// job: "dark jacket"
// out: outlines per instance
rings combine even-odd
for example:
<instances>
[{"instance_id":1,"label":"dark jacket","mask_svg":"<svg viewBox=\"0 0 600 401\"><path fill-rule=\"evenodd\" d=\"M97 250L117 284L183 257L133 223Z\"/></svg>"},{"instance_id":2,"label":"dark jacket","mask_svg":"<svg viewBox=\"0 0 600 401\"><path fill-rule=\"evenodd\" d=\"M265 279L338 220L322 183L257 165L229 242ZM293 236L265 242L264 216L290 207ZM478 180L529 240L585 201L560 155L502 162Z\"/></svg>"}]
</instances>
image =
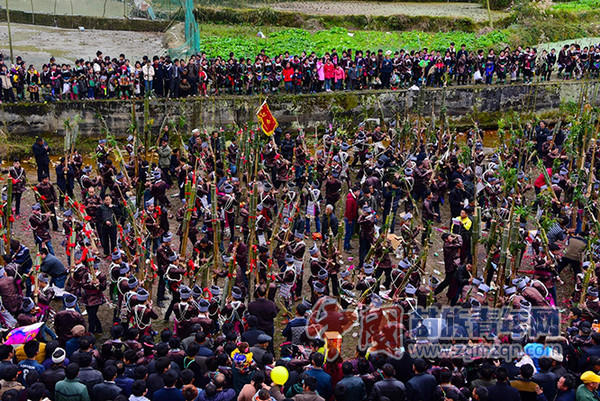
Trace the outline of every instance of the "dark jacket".
<instances>
[{"instance_id":1,"label":"dark jacket","mask_svg":"<svg viewBox=\"0 0 600 401\"><path fill-rule=\"evenodd\" d=\"M29 221L31 228L35 236L38 237L41 242L47 242L51 240L51 236L49 230L49 226L50 216L43 214L36 214L38 213L30 215Z\"/></svg>"},{"instance_id":2,"label":"dark jacket","mask_svg":"<svg viewBox=\"0 0 600 401\"><path fill-rule=\"evenodd\" d=\"M87 278L81 287L84 290L82 296L82 303L87 306L93 306L100 305L104 303L104 297L103 292L107 287L107 281L106 277L103 273L99 272L96 277L97 279L97 283L94 283L89 274L86 275L86 279Z\"/></svg>"},{"instance_id":3,"label":"dark jacket","mask_svg":"<svg viewBox=\"0 0 600 401\"><path fill-rule=\"evenodd\" d=\"M55 256L49 253L44 259L41 264L41 271L46 273L53 278L55 278L66 275L66 269L63 263Z\"/></svg>"},{"instance_id":4,"label":"dark jacket","mask_svg":"<svg viewBox=\"0 0 600 401\"><path fill-rule=\"evenodd\" d=\"M457 268L460 261L459 256L459 252L462 246L462 239L460 236L456 236L452 241L445 241L443 246L444 260L445 270L447 273L456 271Z\"/></svg>"},{"instance_id":5,"label":"dark jacket","mask_svg":"<svg viewBox=\"0 0 600 401\"><path fill-rule=\"evenodd\" d=\"M208 397L203 390L194 401L228 401L236 399L235 390L230 388L218 391L214 397Z\"/></svg>"},{"instance_id":6,"label":"dark jacket","mask_svg":"<svg viewBox=\"0 0 600 401\"><path fill-rule=\"evenodd\" d=\"M422 215L422 220L424 224L433 222L436 213L434 209L432 200L427 199L423 202Z\"/></svg>"},{"instance_id":7,"label":"dark jacket","mask_svg":"<svg viewBox=\"0 0 600 401\"><path fill-rule=\"evenodd\" d=\"M317 382L317 390L318 394L322 396L327 401L332 393L332 379L330 375L321 369L311 368L304 373L315 378Z\"/></svg>"},{"instance_id":8,"label":"dark jacket","mask_svg":"<svg viewBox=\"0 0 600 401\"><path fill-rule=\"evenodd\" d=\"M153 394L152 401L186 401L180 389L174 388L163 388L157 391Z\"/></svg>"},{"instance_id":9,"label":"dark jacket","mask_svg":"<svg viewBox=\"0 0 600 401\"><path fill-rule=\"evenodd\" d=\"M382 396L388 397L390 400L399 401L404 401L406 398L406 389L403 383L399 381L394 378L385 378L374 385L373 390L370 395L369 400L374 401L381 399Z\"/></svg>"},{"instance_id":10,"label":"dark jacket","mask_svg":"<svg viewBox=\"0 0 600 401\"><path fill-rule=\"evenodd\" d=\"M32 151L34 155L37 164L49 164L50 160L49 158L49 154L48 150L43 147L48 145L45 141L42 146L36 142L32 147Z\"/></svg>"},{"instance_id":11,"label":"dark jacket","mask_svg":"<svg viewBox=\"0 0 600 401\"><path fill-rule=\"evenodd\" d=\"M248 310L249 314L256 316L258 319L258 323L257 328L261 330L270 335L272 335L274 330L274 320L278 313L278 309L275 303L265 298L260 298L248 304Z\"/></svg>"},{"instance_id":12,"label":"dark jacket","mask_svg":"<svg viewBox=\"0 0 600 401\"><path fill-rule=\"evenodd\" d=\"M575 399L575 390L571 389L572 390L558 392L558 393L555 400L553 401L574 401Z\"/></svg>"},{"instance_id":13,"label":"dark jacket","mask_svg":"<svg viewBox=\"0 0 600 401\"><path fill-rule=\"evenodd\" d=\"M135 380L131 378L124 375L120 375L122 376L118 376L115 380L115 384L122 389L124 395L128 397L131 395L131 388L132 384Z\"/></svg>"},{"instance_id":14,"label":"dark jacket","mask_svg":"<svg viewBox=\"0 0 600 401\"><path fill-rule=\"evenodd\" d=\"M262 330L260 330L256 328L252 328L241 334L241 337L242 341L248 342L249 345L252 346L256 345L257 343L258 336L262 334L267 334Z\"/></svg>"},{"instance_id":15,"label":"dark jacket","mask_svg":"<svg viewBox=\"0 0 600 401\"><path fill-rule=\"evenodd\" d=\"M103 227L105 222L111 222L112 227L116 227L117 222L117 218L120 216L120 212L118 206L114 205L111 207L102 204L98 211L98 217L99 221L103 223Z\"/></svg>"},{"instance_id":16,"label":"dark jacket","mask_svg":"<svg viewBox=\"0 0 600 401\"><path fill-rule=\"evenodd\" d=\"M455 283L461 288L468 284L471 276L470 272L467 270L466 265L460 265L456 271L456 272L454 276Z\"/></svg>"},{"instance_id":17,"label":"dark jacket","mask_svg":"<svg viewBox=\"0 0 600 401\"><path fill-rule=\"evenodd\" d=\"M546 372L539 371L538 373L534 374L532 378L534 382L538 384L542 389L548 400L554 400L557 393L557 387L558 377L554 373L546 371Z\"/></svg>"},{"instance_id":18,"label":"dark jacket","mask_svg":"<svg viewBox=\"0 0 600 401\"><path fill-rule=\"evenodd\" d=\"M406 383L407 401L426 401L431 400L434 392L437 386L437 382L433 375L422 373L414 376Z\"/></svg>"},{"instance_id":19,"label":"dark jacket","mask_svg":"<svg viewBox=\"0 0 600 401\"><path fill-rule=\"evenodd\" d=\"M55 316L55 323L54 325L55 331L61 343L66 343L71 337L71 331L74 326L79 325L84 325L85 328L85 322L81 313L74 310L63 310L58 312Z\"/></svg>"},{"instance_id":20,"label":"dark jacket","mask_svg":"<svg viewBox=\"0 0 600 401\"><path fill-rule=\"evenodd\" d=\"M43 201L45 205L49 205L50 206L55 204L58 199L56 193L54 186L50 183L46 183L40 182L35 186L35 190L39 193L41 201Z\"/></svg>"},{"instance_id":21,"label":"dark jacket","mask_svg":"<svg viewBox=\"0 0 600 401\"><path fill-rule=\"evenodd\" d=\"M511 387L510 383L504 382L506 383L499 383L487 389L489 394L488 401L520 401L521 399L519 392L516 388Z\"/></svg>"},{"instance_id":22,"label":"dark jacket","mask_svg":"<svg viewBox=\"0 0 600 401\"><path fill-rule=\"evenodd\" d=\"M64 367L55 365L53 365L40 374L40 382L42 382L53 398L54 392L56 383L64 379L65 375Z\"/></svg>"},{"instance_id":23,"label":"dark jacket","mask_svg":"<svg viewBox=\"0 0 600 401\"><path fill-rule=\"evenodd\" d=\"M29 273L33 263L31 256L30 251L25 245L21 244L17 252L11 255L12 257L12 262L19 264L19 273L24 274Z\"/></svg>"},{"instance_id":24,"label":"dark jacket","mask_svg":"<svg viewBox=\"0 0 600 401\"><path fill-rule=\"evenodd\" d=\"M328 214L324 213L321 219L321 233L323 237L329 236L329 230L330 226L334 238L338 235L338 231L339 223L337 218L334 213Z\"/></svg>"},{"instance_id":25,"label":"dark jacket","mask_svg":"<svg viewBox=\"0 0 600 401\"><path fill-rule=\"evenodd\" d=\"M21 297L18 292L17 285L13 277L8 276L4 276L0 278L0 295L3 304L7 311L11 313L15 313L20 309L22 301Z\"/></svg>"},{"instance_id":26,"label":"dark jacket","mask_svg":"<svg viewBox=\"0 0 600 401\"><path fill-rule=\"evenodd\" d=\"M342 385L346 387L346 391L345 396L346 401L360 401L365 400L367 396L366 389L365 385L363 381L360 377L352 375L348 375L338 382L338 385Z\"/></svg>"},{"instance_id":27,"label":"dark jacket","mask_svg":"<svg viewBox=\"0 0 600 401\"><path fill-rule=\"evenodd\" d=\"M119 395L123 393L122 389L113 382L103 381L105 382L97 384L93 387L92 396L92 401L108 401L113 400Z\"/></svg>"},{"instance_id":28,"label":"dark jacket","mask_svg":"<svg viewBox=\"0 0 600 401\"><path fill-rule=\"evenodd\" d=\"M93 395L93 388L98 384L102 383L103 379L102 375L99 371L94 369L90 367L85 367L80 369L77 379L86 386L89 395ZM93 398L93 396L90 397Z\"/></svg>"},{"instance_id":29,"label":"dark jacket","mask_svg":"<svg viewBox=\"0 0 600 401\"><path fill-rule=\"evenodd\" d=\"M75 173L72 165L65 166L60 163L55 169L57 180L57 185L63 193L68 189L66 188L73 189L74 187L74 179Z\"/></svg>"},{"instance_id":30,"label":"dark jacket","mask_svg":"<svg viewBox=\"0 0 600 401\"><path fill-rule=\"evenodd\" d=\"M467 196L465 191L456 187L450 191L449 198L450 209L451 213L451 217L458 217L462 208L464 204L464 200Z\"/></svg>"},{"instance_id":31,"label":"dark jacket","mask_svg":"<svg viewBox=\"0 0 600 401\"><path fill-rule=\"evenodd\" d=\"M155 373L149 375L147 380L148 386L148 391L146 395L147 398L152 400L154 392L158 391L164 387L164 383L163 374Z\"/></svg>"}]
</instances>

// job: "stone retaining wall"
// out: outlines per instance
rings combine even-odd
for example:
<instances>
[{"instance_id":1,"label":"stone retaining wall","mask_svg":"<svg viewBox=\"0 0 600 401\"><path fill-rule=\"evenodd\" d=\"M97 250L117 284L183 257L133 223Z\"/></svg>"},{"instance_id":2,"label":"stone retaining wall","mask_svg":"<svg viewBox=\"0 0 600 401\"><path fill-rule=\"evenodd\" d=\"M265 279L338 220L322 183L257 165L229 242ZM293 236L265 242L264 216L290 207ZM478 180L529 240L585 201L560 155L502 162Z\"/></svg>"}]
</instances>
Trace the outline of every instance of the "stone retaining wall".
<instances>
[{"instance_id":1,"label":"stone retaining wall","mask_svg":"<svg viewBox=\"0 0 600 401\"><path fill-rule=\"evenodd\" d=\"M334 121L353 122L357 123L368 118L382 118L386 120L402 119L407 113L429 117L440 112L444 90L427 88L417 91L405 90L393 91L336 92L306 95L273 95L269 97L269 106L283 128L313 128L317 126L325 126ZM578 102L583 98L585 102L600 106L599 90L600 81L558 81L533 85L517 85L449 87L445 91L445 108L449 120L456 125L471 126L473 118L485 127L493 128L502 114L510 110L524 114L548 115L558 111L559 106L567 102ZM64 130L64 121L77 115L81 118L80 129L82 134L91 137L99 137L101 125L98 115L102 115L112 133L124 137L131 123L132 107L134 103L139 127L143 127L144 101L108 100L91 101L66 101L49 104L21 103L0 105L0 122L10 134L32 136L41 134L61 135ZM157 131L166 117L178 121L180 116L184 117L186 131L201 126L209 130L256 122L255 112L264 98L257 96L222 96L179 99L155 99L148 101L149 114L154 120L153 130Z\"/></svg>"}]
</instances>

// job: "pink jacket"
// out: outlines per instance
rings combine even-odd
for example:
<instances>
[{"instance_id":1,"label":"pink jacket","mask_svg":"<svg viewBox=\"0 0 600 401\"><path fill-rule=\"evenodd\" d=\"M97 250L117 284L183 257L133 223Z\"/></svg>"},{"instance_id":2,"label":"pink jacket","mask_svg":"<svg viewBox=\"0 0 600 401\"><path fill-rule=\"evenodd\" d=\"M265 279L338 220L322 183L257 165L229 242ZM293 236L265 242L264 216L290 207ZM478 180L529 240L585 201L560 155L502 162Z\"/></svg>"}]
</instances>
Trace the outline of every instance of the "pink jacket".
<instances>
[{"instance_id":1,"label":"pink jacket","mask_svg":"<svg viewBox=\"0 0 600 401\"><path fill-rule=\"evenodd\" d=\"M345 73L343 69L344 68L339 67L335 69L334 73L335 81L337 82L341 81L345 79Z\"/></svg>"},{"instance_id":2,"label":"pink jacket","mask_svg":"<svg viewBox=\"0 0 600 401\"><path fill-rule=\"evenodd\" d=\"M323 81L324 81L325 77L324 70L324 65L321 61L317 61L316 66L318 80Z\"/></svg>"}]
</instances>

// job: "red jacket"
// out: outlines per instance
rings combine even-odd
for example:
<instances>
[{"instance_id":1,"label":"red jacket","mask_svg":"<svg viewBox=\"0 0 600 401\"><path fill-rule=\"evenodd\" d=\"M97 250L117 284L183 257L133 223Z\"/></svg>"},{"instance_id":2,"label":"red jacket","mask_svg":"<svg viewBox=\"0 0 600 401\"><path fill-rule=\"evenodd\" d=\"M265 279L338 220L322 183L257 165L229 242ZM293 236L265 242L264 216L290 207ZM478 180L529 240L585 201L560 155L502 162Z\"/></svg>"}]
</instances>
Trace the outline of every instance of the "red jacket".
<instances>
[{"instance_id":1,"label":"red jacket","mask_svg":"<svg viewBox=\"0 0 600 401\"><path fill-rule=\"evenodd\" d=\"M547 185L543 171L534 182L534 186L538 188L540 188L545 185ZM547 172L550 178L551 176L552 178L552 170L551 168L547 168Z\"/></svg>"},{"instance_id":2,"label":"red jacket","mask_svg":"<svg viewBox=\"0 0 600 401\"><path fill-rule=\"evenodd\" d=\"M284 68L283 71L283 78L284 82L287 82L292 81L294 73L294 72L293 68L288 68L290 69Z\"/></svg>"},{"instance_id":3,"label":"red jacket","mask_svg":"<svg viewBox=\"0 0 600 401\"><path fill-rule=\"evenodd\" d=\"M331 63L326 63L324 66L324 75L325 79L333 79L335 75L335 66Z\"/></svg>"},{"instance_id":4,"label":"red jacket","mask_svg":"<svg viewBox=\"0 0 600 401\"><path fill-rule=\"evenodd\" d=\"M346 203L346 207L344 217L350 221L356 221L358 218L358 205L357 200L352 192L350 192L347 196Z\"/></svg>"}]
</instances>

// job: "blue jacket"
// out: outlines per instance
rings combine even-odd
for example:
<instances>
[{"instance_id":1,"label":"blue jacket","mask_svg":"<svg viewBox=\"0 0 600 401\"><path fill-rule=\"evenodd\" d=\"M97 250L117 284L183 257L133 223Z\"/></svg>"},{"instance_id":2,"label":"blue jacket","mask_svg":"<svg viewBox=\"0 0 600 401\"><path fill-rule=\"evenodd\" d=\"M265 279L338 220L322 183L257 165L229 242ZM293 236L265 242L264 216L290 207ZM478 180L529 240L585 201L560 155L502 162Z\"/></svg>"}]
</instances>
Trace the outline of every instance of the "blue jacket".
<instances>
[{"instance_id":1,"label":"blue jacket","mask_svg":"<svg viewBox=\"0 0 600 401\"><path fill-rule=\"evenodd\" d=\"M575 401L575 390L572 389L564 392L563 391L559 391L555 399L555 401Z\"/></svg>"},{"instance_id":2,"label":"blue jacket","mask_svg":"<svg viewBox=\"0 0 600 401\"><path fill-rule=\"evenodd\" d=\"M67 357L70 357L73 353L79 349L79 337L74 337L70 339L66 342L66 344L65 349Z\"/></svg>"},{"instance_id":3,"label":"blue jacket","mask_svg":"<svg viewBox=\"0 0 600 401\"><path fill-rule=\"evenodd\" d=\"M519 391L515 388L511 386L508 382L503 383L499 383L495 385L488 388L489 398L488 396L488 401L520 401L521 397Z\"/></svg>"},{"instance_id":4,"label":"blue jacket","mask_svg":"<svg viewBox=\"0 0 600 401\"><path fill-rule=\"evenodd\" d=\"M215 397L208 397L204 391L201 391L197 397L194 401L227 401L236 399L236 395L235 390L231 389L225 389L216 393Z\"/></svg>"},{"instance_id":5,"label":"blue jacket","mask_svg":"<svg viewBox=\"0 0 600 401\"><path fill-rule=\"evenodd\" d=\"M326 400L328 400L331 395L332 391L332 383L331 376L325 372L321 369L318 369L313 367L308 370L305 373L310 376L314 377L317 381L317 390L318 394Z\"/></svg>"},{"instance_id":6,"label":"blue jacket","mask_svg":"<svg viewBox=\"0 0 600 401\"><path fill-rule=\"evenodd\" d=\"M44 259L41 264L41 271L47 274L53 278L56 278L61 276L66 275L66 270L64 264L55 256L49 253Z\"/></svg>"},{"instance_id":7,"label":"blue jacket","mask_svg":"<svg viewBox=\"0 0 600 401\"><path fill-rule=\"evenodd\" d=\"M165 388L158 390L153 394L152 399L154 401L186 401L180 389L174 388Z\"/></svg>"},{"instance_id":8,"label":"blue jacket","mask_svg":"<svg viewBox=\"0 0 600 401\"><path fill-rule=\"evenodd\" d=\"M542 388L543 392L548 399L549 400L554 400L557 392L557 385L558 377L553 373L548 371L544 372L539 371L538 373L534 374L532 378L534 382L538 384Z\"/></svg>"},{"instance_id":9,"label":"blue jacket","mask_svg":"<svg viewBox=\"0 0 600 401\"><path fill-rule=\"evenodd\" d=\"M115 380L115 384L122 389L124 395L128 397L131 395L131 387L134 380L124 375L117 376Z\"/></svg>"},{"instance_id":10,"label":"blue jacket","mask_svg":"<svg viewBox=\"0 0 600 401\"><path fill-rule=\"evenodd\" d=\"M19 383L20 381L24 386L25 384L26 377L29 372L36 370L40 375L45 369L43 366L35 360L30 359L26 359L18 363L18 367L20 372L19 377Z\"/></svg>"}]
</instances>

